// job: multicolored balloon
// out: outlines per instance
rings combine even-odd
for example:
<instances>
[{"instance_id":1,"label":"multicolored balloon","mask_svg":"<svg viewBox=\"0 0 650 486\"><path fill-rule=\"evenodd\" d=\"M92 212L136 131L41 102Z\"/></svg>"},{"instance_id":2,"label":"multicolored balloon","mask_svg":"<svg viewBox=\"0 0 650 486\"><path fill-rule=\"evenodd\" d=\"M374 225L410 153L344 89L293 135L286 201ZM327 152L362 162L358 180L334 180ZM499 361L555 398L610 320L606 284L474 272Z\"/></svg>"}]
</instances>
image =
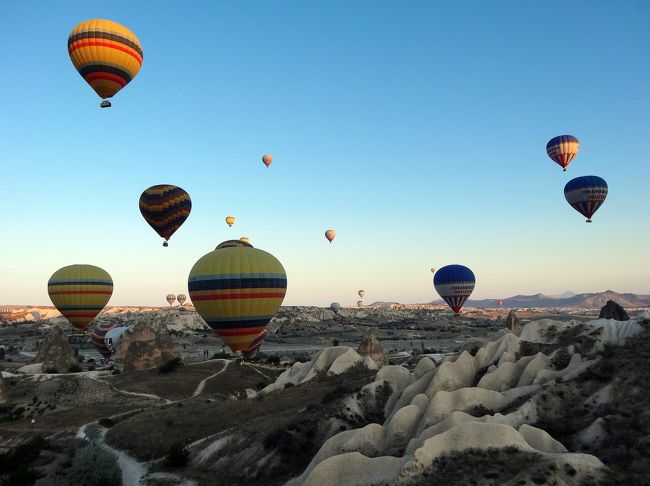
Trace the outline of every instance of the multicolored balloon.
<instances>
[{"instance_id":1,"label":"multicolored balloon","mask_svg":"<svg viewBox=\"0 0 650 486\"><path fill-rule=\"evenodd\" d=\"M325 232L325 235L326 239L330 242L330 245L335 238L336 236L336 231L331 229Z\"/></svg>"},{"instance_id":2,"label":"multicolored balloon","mask_svg":"<svg viewBox=\"0 0 650 486\"><path fill-rule=\"evenodd\" d=\"M265 328L251 343L248 348L242 351L242 355L244 359L249 359L253 358L257 354L267 335L267 331Z\"/></svg>"},{"instance_id":3,"label":"multicolored balloon","mask_svg":"<svg viewBox=\"0 0 650 486\"><path fill-rule=\"evenodd\" d=\"M577 138L571 135L562 135L552 138L547 144L546 149L548 156L566 171L566 168L577 154L580 148L580 144Z\"/></svg>"},{"instance_id":4,"label":"multicolored balloon","mask_svg":"<svg viewBox=\"0 0 650 486\"><path fill-rule=\"evenodd\" d=\"M118 326L114 323L99 323L92 332L90 336L91 341L101 355L106 359L110 358L112 353L106 345L105 341L105 337L108 331Z\"/></svg>"},{"instance_id":5,"label":"multicolored balloon","mask_svg":"<svg viewBox=\"0 0 650 486\"><path fill-rule=\"evenodd\" d=\"M266 154L262 156L262 161L266 166L267 168L271 165L272 161L272 156L267 154Z\"/></svg>"},{"instance_id":6,"label":"multicolored balloon","mask_svg":"<svg viewBox=\"0 0 650 486\"><path fill-rule=\"evenodd\" d=\"M109 301L113 291L113 282L109 274L99 267L85 264L76 264L61 268L52 275L48 282L48 293L53 304L70 323L76 329L83 332L88 326L103 309Z\"/></svg>"},{"instance_id":7,"label":"multicolored balloon","mask_svg":"<svg viewBox=\"0 0 650 486\"><path fill-rule=\"evenodd\" d=\"M174 294L167 294L166 297L166 299L171 307L176 300L176 295Z\"/></svg>"},{"instance_id":8,"label":"multicolored balloon","mask_svg":"<svg viewBox=\"0 0 650 486\"><path fill-rule=\"evenodd\" d=\"M161 237L165 239L163 246L168 247L168 241L178 228L183 224L190 214L192 205L189 194L181 188L173 185L155 185L145 190L140 197L139 204L140 210L144 218L147 222Z\"/></svg>"},{"instance_id":9,"label":"multicolored balloon","mask_svg":"<svg viewBox=\"0 0 650 486\"><path fill-rule=\"evenodd\" d=\"M235 222L235 217L231 216L227 216L225 219L225 220L229 227L233 227L232 226Z\"/></svg>"},{"instance_id":10,"label":"multicolored balloon","mask_svg":"<svg viewBox=\"0 0 650 486\"><path fill-rule=\"evenodd\" d=\"M435 289L438 293L454 312L458 316L465 302L471 294L475 286L475 276L470 269L462 265L453 264L442 267L435 273L433 281Z\"/></svg>"},{"instance_id":11,"label":"multicolored balloon","mask_svg":"<svg viewBox=\"0 0 650 486\"><path fill-rule=\"evenodd\" d=\"M112 97L129 83L136 76L140 69L143 61L143 52L141 44L135 35L126 27L110 20L98 19L91 19L77 24L72 30L68 39L68 50L71 61L79 73L91 87L104 101L99 105L103 108L112 106L107 99Z\"/></svg>"},{"instance_id":12,"label":"multicolored balloon","mask_svg":"<svg viewBox=\"0 0 650 486\"><path fill-rule=\"evenodd\" d=\"M338 313L341 308L341 305L337 302L335 302L330 305L330 308L333 312Z\"/></svg>"},{"instance_id":13,"label":"multicolored balloon","mask_svg":"<svg viewBox=\"0 0 650 486\"><path fill-rule=\"evenodd\" d=\"M564 194L567 201L573 208L587 218L586 223L592 223L591 218L604 202L608 193L608 186L605 180L597 176L583 176L571 180L566 185L564 189Z\"/></svg>"},{"instance_id":14,"label":"multicolored balloon","mask_svg":"<svg viewBox=\"0 0 650 486\"><path fill-rule=\"evenodd\" d=\"M187 298L185 294L178 294L176 297L177 301L179 302L180 306L183 306Z\"/></svg>"},{"instance_id":15,"label":"multicolored balloon","mask_svg":"<svg viewBox=\"0 0 650 486\"><path fill-rule=\"evenodd\" d=\"M220 244L216 249L200 258L191 269L188 279L188 285L190 297L198 313L214 331L235 353L247 350L255 340L263 331L280 306L286 293L287 281L286 273L281 263L272 255L239 240L230 240Z\"/></svg>"}]
</instances>

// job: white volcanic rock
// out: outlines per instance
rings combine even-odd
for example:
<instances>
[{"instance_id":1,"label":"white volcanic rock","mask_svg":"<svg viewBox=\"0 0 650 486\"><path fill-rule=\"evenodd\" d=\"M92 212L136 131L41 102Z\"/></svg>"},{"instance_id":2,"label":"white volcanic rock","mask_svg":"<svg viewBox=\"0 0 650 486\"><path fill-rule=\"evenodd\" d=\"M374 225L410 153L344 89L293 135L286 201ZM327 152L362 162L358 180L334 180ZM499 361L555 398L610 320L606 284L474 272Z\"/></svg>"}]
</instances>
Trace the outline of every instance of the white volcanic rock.
<instances>
[{"instance_id":1,"label":"white volcanic rock","mask_svg":"<svg viewBox=\"0 0 650 486\"><path fill-rule=\"evenodd\" d=\"M39 374L43 372L43 364L44 363L40 362L39 363L35 363L21 367L16 370L18 373L25 374Z\"/></svg>"},{"instance_id":2,"label":"white volcanic rock","mask_svg":"<svg viewBox=\"0 0 650 486\"><path fill-rule=\"evenodd\" d=\"M533 383L535 378L540 371L548 368L551 366L551 362L549 358L542 353L537 353L532 360L530 360L522 372L517 384L517 386L522 386L529 385Z\"/></svg>"},{"instance_id":3,"label":"white volcanic rock","mask_svg":"<svg viewBox=\"0 0 650 486\"><path fill-rule=\"evenodd\" d=\"M274 383L263 389L260 393L267 393L284 388L285 385L289 383L296 385L309 381L320 374L326 374L329 376L338 375L344 373L353 367L359 365L364 366L370 369L376 369L376 366L371 359L366 359L358 354L352 348L344 346L337 346L323 349L313 356L311 361L304 363L296 362L292 367L281 374Z\"/></svg>"},{"instance_id":4,"label":"white volcanic rock","mask_svg":"<svg viewBox=\"0 0 650 486\"><path fill-rule=\"evenodd\" d=\"M499 361L499 360L505 351L514 356L519 350L520 342L520 338L512 333L508 333L499 339L488 343L476 353L476 364L477 368L484 368Z\"/></svg>"},{"instance_id":5,"label":"white volcanic rock","mask_svg":"<svg viewBox=\"0 0 650 486\"><path fill-rule=\"evenodd\" d=\"M527 424L523 424L518 429L519 432L530 446L539 451L550 453L563 453L567 452L566 447L558 441L554 439L545 431Z\"/></svg>"},{"instance_id":6,"label":"white volcanic rock","mask_svg":"<svg viewBox=\"0 0 650 486\"><path fill-rule=\"evenodd\" d=\"M413 373L416 378L420 378L428 372L436 368L435 362L426 356L418 361Z\"/></svg>"},{"instance_id":7,"label":"white volcanic rock","mask_svg":"<svg viewBox=\"0 0 650 486\"><path fill-rule=\"evenodd\" d=\"M477 387L497 391L503 391L516 385L519 377L519 370L515 363L508 361L500 365L495 370L484 375L478 382Z\"/></svg>"},{"instance_id":8,"label":"white volcanic rock","mask_svg":"<svg viewBox=\"0 0 650 486\"><path fill-rule=\"evenodd\" d=\"M608 435L604 427L604 419L600 417L579 433L575 441L576 445L583 448L586 447L596 446L602 443L602 441L606 439Z\"/></svg>"},{"instance_id":9,"label":"white volcanic rock","mask_svg":"<svg viewBox=\"0 0 650 486\"><path fill-rule=\"evenodd\" d=\"M617 321L613 319L604 319L605 318L586 322L586 324L591 330L599 329L600 333L598 341L602 343L601 348L605 345L624 345L626 340L639 334L644 329L641 325L634 321Z\"/></svg>"}]
</instances>

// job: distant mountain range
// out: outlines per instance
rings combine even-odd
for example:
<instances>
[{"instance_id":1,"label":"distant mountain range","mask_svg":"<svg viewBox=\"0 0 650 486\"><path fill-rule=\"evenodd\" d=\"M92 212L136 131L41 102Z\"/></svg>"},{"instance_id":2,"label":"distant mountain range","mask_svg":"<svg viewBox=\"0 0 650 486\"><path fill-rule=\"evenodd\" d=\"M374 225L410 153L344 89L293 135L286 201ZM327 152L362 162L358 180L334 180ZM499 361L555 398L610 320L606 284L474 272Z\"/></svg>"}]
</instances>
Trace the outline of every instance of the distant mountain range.
<instances>
[{"instance_id":1,"label":"distant mountain range","mask_svg":"<svg viewBox=\"0 0 650 486\"><path fill-rule=\"evenodd\" d=\"M598 308L604 306L608 300L612 300L625 307L645 307L650 306L650 295L642 295L630 293L619 293L609 290L604 292L576 294L572 292L564 292L562 296L566 295L568 297L548 296L540 293L533 295L517 295L509 298L499 299L468 300L465 305L468 306L482 308L488 308L497 307L498 300L503 300L503 308L519 307L542 308L565 307L592 308ZM442 303L442 300L437 300L432 303Z\"/></svg>"}]
</instances>

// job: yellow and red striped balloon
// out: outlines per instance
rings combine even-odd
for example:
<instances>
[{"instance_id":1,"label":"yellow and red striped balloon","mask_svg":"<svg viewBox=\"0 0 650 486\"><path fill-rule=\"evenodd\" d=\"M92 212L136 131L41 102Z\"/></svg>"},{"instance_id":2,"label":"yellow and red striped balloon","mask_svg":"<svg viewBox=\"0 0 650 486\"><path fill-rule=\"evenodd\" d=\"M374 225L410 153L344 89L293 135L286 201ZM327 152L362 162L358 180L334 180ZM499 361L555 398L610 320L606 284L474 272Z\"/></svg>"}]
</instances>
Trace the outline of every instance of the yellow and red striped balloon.
<instances>
[{"instance_id":1,"label":"yellow and red striped balloon","mask_svg":"<svg viewBox=\"0 0 650 486\"><path fill-rule=\"evenodd\" d=\"M205 255L196 262L190 272L188 280L189 294L195 308L211 329L235 352L246 351L264 330L280 306L286 293L287 281L286 273L281 263L272 255L239 240L230 240L221 244L213 251Z\"/></svg>"},{"instance_id":2,"label":"yellow and red striped balloon","mask_svg":"<svg viewBox=\"0 0 650 486\"><path fill-rule=\"evenodd\" d=\"M76 264L61 268L52 275L48 282L48 293L53 304L61 313L76 329L84 331L106 305L110 299L113 291L113 282L108 272L96 266L84 264Z\"/></svg>"},{"instance_id":3,"label":"yellow and red striped balloon","mask_svg":"<svg viewBox=\"0 0 650 486\"><path fill-rule=\"evenodd\" d=\"M73 28L68 39L68 51L73 65L95 92L103 99L110 98L128 84L138 73L143 61L143 52L141 44L135 35L127 28L113 21L101 19L91 19L80 23Z\"/></svg>"}]
</instances>

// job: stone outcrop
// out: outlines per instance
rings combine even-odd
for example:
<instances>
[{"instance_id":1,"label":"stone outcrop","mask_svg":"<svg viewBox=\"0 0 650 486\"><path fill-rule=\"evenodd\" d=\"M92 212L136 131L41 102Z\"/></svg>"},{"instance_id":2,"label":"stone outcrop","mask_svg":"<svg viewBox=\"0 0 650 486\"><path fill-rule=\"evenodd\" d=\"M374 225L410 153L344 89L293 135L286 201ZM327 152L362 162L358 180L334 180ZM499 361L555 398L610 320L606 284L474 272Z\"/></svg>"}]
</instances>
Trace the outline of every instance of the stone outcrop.
<instances>
[{"instance_id":1,"label":"stone outcrop","mask_svg":"<svg viewBox=\"0 0 650 486\"><path fill-rule=\"evenodd\" d=\"M8 404L8 398L4 384L1 372L0 373L0 406Z\"/></svg>"},{"instance_id":2,"label":"stone outcrop","mask_svg":"<svg viewBox=\"0 0 650 486\"><path fill-rule=\"evenodd\" d=\"M138 322L132 327L130 331L123 336L116 350L114 358L117 367L123 371L132 371L158 367L170 360L177 357L173 349L173 344L169 332L164 324L154 324L146 322Z\"/></svg>"},{"instance_id":3,"label":"stone outcrop","mask_svg":"<svg viewBox=\"0 0 650 486\"><path fill-rule=\"evenodd\" d=\"M361 356L369 356L374 362L378 369L388 364L389 364L387 356L379 342L373 334L371 329L364 332L362 341L357 350L357 353Z\"/></svg>"},{"instance_id":4,"label":"stone outcrop","mask_svg":"<svg viewBox=\"0 0 650 486\"><path fill-rule=\"evenodd\" d=\"M505 322L505 328L513 332L519 332L521 328L521 322L519 318L513 310L511 310L508 315Z\"/></svg>"},{"instance_id":5,"label":"stone outcrop","mask_svg":"<svg viewBox=\"0 0 650 486\"><path fill-rule=\"evenodd\" d=\"M609 299L606 304L602 307L600 311L599 318L612 319L619 321L626 321L631 319L623 307L614 301Z\"/></svg>"},{"instance_id":6,"label":"stone outcrop","mask_svg":"<svg viewBox=\"0 0 650 486\"><path fill-rule=\"evenodd\" d=\"M69 371L72 366L80 366L73 349L68 342L68 338L60 327L54 326L43 342L34 361L42 363L42 369L45 373L49 370L55 370L60 373L65 373Z\"/></svg>"}]
</instances>

